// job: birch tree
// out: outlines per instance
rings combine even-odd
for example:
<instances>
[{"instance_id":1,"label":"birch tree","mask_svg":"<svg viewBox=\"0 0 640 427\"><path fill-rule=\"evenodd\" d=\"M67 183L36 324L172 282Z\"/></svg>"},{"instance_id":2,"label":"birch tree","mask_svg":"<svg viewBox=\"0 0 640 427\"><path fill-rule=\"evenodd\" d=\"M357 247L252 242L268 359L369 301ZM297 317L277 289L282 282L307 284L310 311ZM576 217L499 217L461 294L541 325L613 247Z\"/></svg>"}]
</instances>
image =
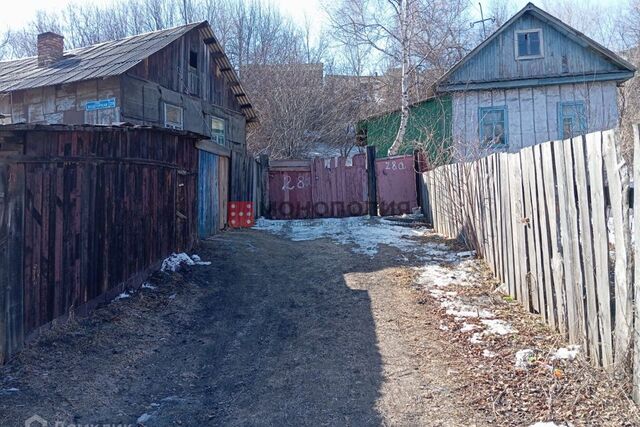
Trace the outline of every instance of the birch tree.
<instances>
[{"instance_id":1,"label":"birch tree","mask_svg":"<svg viewBox=\"0 0 640 427\"><path fill-rule=\"evenodd\" d=\"M460 0L447 1L443 0L341 0L334 3L326 3L325 6L334 30L333 36L342 44L356 46L369 46L379 60L399 69L399 94L400 124L394 141L387 154L392 155L397 154L403 143L409 117L412 98L412 90L423 81L424 76L437 76L445 69L464 55L467 42L469 22L466 16L467 2ZM434 79L430 78L426 78L431 84Z\"/></svg>"}]
</instances>

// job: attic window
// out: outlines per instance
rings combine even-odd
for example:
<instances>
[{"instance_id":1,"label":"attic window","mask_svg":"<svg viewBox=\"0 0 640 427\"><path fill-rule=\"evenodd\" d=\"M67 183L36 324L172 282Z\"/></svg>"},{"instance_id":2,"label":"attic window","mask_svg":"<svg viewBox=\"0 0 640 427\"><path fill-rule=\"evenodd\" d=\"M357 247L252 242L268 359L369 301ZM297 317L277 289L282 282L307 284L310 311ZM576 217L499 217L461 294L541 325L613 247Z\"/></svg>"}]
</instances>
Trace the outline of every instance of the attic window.
<instances>
[{"instance_id":1,"label":"attic window","mask_svg":"<svg viewBox=\"0 0 640 427\"><path fill-rule=\"evenodd\" d=\"M195 51L190 51L189 59L189 63L190 67L198 69L198 53Z\"/></svg>"},{"instance_id":2,"label":"attic window","mask_svg":"<svg viewBox=\"0 0 640 427\"><path fill-rule=\"evenodd\" d=\"M515 35L516 51L516 59L530 59L541 58L543 57L542 38L542 29L532 29L530 30L524 30L516 31Z\"/></svg>"}]
</instances>

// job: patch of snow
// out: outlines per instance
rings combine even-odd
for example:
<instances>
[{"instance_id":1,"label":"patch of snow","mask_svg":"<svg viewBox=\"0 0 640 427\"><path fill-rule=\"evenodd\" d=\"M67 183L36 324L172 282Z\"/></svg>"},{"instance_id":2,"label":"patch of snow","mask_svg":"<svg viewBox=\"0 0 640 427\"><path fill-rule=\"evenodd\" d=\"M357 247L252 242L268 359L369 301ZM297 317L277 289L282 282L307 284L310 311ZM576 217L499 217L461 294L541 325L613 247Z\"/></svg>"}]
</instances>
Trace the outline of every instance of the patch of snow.
<instances>
[{"instance_id":1,"label":"patch of snow","mask_svg":"<svg viewBox=\"0 0 640 427\"><path fill-rule=\"evenodd\" d=\"M13 393L21 391L17 388L11 387L13 388L9 388L0 390L3 393Z\"/></svg>"},{"instance_id":2,"label":"patch of snow","mask_svg":"<svg viewBox=\"0 0 640 427\"><path fill-rule=\"evenodd\" d=\"M205 262L201 261L200 256L194 255L191 257L185 253L174 253L164 260L161 267L161 271L166 272L174 272L178 270L182 264L190 266L197 265L210 265L212 262Z\"/></svg>"},{"instance_id":3,"label":"patch of snow","mask_svg":"<svg viewBox=\"0 0 640 427\"><path fill-rule=\"evenodd\" d=\"M446 309L446 313L455 317L462 318L487 318L489 319L494 317L494 314L488 310L473 306L467 305L459 301L442 301L441 306Z\"/></svg>"},{"instance_id":4,"label":"patch of snow","mask_svg":"<svg viewBox=\"0 0 640 427\"><path fill-rule=\"evenodd\" d=\"M484 341L482 341L483 335L482 333L474 333L470 339L469 337L469 341L473 344L480 344Z\"/></svg>"},{"instance_id":5,"label":"patch of snow","mask_svg":"<svg viewBox=\"0 0 640 427\"><path fill-rule=\"evenodd\" d=\"M175 299L177 295L177 293L176 295L175 293L171 295L167 298L171 299Z\"/></svg>"},{"instance_id":6,"label":"patch of snow","mask_svg":"<svg viewBox=\"0 0 640 427\"><path fill-rule=\"evenodd\" d=\"M474 324L470 324L465 322L460 330L460 332L469 332L480 328L479 326Z\"/></svg>"},{"instance_id":7,"label":"patch of snow","mask_svg":"<svg viewBox=\"0 0 640 427\"><path fill-rule=\"evenodd\" d=\"M497 354L496 353L486 349L484 349L483 352L483 356L487 358L493 358L497 356Z\"/></svg>"},{"instance_id":8,"label":"patch of snow","mask_svg":"<svg viewBox=\"0 0 640 427\"><path fill-rule=\"evenodd\" d=\"M505 335L517 332L510 324L502 320L496 319L481 319L482 324L487 328L483 331L474 333L469 340L472 344L479 344L483 342L483 338L487 336L494 335Z\"/></svg>"},{"instance_id":9,"label":"patch of snow","mask_svg":"<svg viewBox=\"0 0 640 427\"><path fill-rule=\"evenodd\" d=\"M125 292L124 292L120 294L113 299L114 302L120 300L128 298L132 297L131 296L129 293Z\"/></svg>"},{"instance_id":10,"label":"patch of snow","mask_svg":"<svg viewBox=\"0 0 640 427\"><path fill-rule=\"evenodd\" d=\"M515 359L515 367L519 369L528 369L530 364L529 362L530 358L535 356L535 352L531 349L523 349L516 352Z\"/></svg>"},{"instance_id":11,"label":"patch of snow","mask_svg":"<svg viewBox=\"0 0 640 427\"><path fill-rule=\"evenodd\" d=\"M486 320L481 320L481 322L488 328L483 332L487 335L491 334L492 335L505 335L518 332L508 323L502 320L496 319L488 319Z\"/></svg>"},{"instance_id":12,"label":"patch of snow","mask_svg":"<svg viewBox=\"0 0 640 427\"><path fill-rule=\"evenodd\" d=\"M376 255L381 245L388 245L404 251L419 253L421 249L412 239L427 235L428 231L426 227L412 228L379 218L361 217L352 217L348 218L330 218L307 220L293 220L289 221L269 220L260 217L256 222L254 229L264 231L284 237L294 241L308 241L328 238L340 244L347 245L353 245L352 252L372 257Z\"/></svg>"},{"instance_id":13,"label":"patch of snow","mask_svg":"<svg viewBox=\"0 0 640 427\"><path fill-rule=\"evenodd\" d=\"M449 327L443 323L440 323L439 328L440 330L447 331L449 330Z\"/></svg>"},{"instance_id":14,"label":"patch of snow","mask_svg":"<svg viewBox=\"0 0 640 427\"><path fill-rule=\"evenodd\" d=\"M576 358L580 351L580 345L571 345L567 347L560 348L552 355L551 360L567 360L572 361Z\"/></svg>"},{"instance_id":15,"label":"patch of snow","mask_svg":"<svg viewBox=\"0 0 640 427\"><path fill-rule=\"evenodd\" d=\"M470 258L475 256L476 254L476 252L472 250L473 251L469 251L459 252L455 255L459 258Z\"/></svg>"},{"instance_id":16,"label":"patch of snow","mask_svg":"<svg viewBox=\"0 0 640 427\"><path fill-rule=\"evenodd\" d=\"M148 289L153 290L157 289L157 287L147 282L146 282L140 287L143 289Z\"/></svg>"},{"instance_id":17,"label":"patch of snow","mask_svg":"<svg viewBox=\"0 0 640 427\"><path fill-rule=\"evenodd\" d=\"M144 413L137 419L137 423L139 424L143 424L151 419L151 415Z\"/></svg>"}]
</instances>

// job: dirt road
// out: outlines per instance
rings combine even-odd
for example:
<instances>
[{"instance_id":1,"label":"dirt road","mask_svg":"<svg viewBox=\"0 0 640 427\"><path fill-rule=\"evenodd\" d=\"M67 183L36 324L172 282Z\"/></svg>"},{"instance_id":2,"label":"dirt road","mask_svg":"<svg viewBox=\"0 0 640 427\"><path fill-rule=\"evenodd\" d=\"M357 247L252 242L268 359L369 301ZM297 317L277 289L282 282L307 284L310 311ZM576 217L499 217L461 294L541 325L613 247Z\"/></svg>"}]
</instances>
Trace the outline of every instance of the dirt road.
<instances>
[{"instance_id":1,"label":"dirt road","mask_svg":"<svg viewBox=\"0 0 640 427\"><path fill-rule=\"evenodd\" d=\"M524 372L513 370L514 355L519 348L541 348L551 334L536 320L494 294L493 287L474 287L483 275L478 261L457 261L456 249L444 244L436 235L414 229L414 225L355 219L305 223L268 223L262 230L230 231L203 243L196 253L212 264L189 267L176 274L156 273L141 290L98 309L89 318L73 320L47 332L0 371L0 426L23 426L25 420L36 414L51 425L88 425L202 426L213 425L401 425L440 426L529 425L538 420L587 420L587 424L608 425L597 420L611 420L613 426L632 417L620 400L612 399L608 383L579 379L573 365L562 366L563 378L554 377L542 362L542 352Z\"/></svg>"},{"instance_id":2,"label":"dirt road","mask_svg":"<svg viewBox=\"0 0 640 427\"><path fill-rule=\"evenodd\" d=\"M195 266L171 280L162 273L152 280L157 289L143 289L132 296L101 308L88 319L81 319L40 339L4 369L0 389L0 425L23 425L24 420L36 413L47 420L79 424L96 423L162 425L463 425L482 424L482 417L468 408L460 407L455 396L456 385L446 373L444 344L430 336L429 328L437 328L414 301L415 293L410 287L413 275L398 249L386 246L375 256L355 255L347 246L326 240L294 242L258 231L228 232L202 244L197 254L213 263L209 266Z\"/></svg>"}]
</instances>

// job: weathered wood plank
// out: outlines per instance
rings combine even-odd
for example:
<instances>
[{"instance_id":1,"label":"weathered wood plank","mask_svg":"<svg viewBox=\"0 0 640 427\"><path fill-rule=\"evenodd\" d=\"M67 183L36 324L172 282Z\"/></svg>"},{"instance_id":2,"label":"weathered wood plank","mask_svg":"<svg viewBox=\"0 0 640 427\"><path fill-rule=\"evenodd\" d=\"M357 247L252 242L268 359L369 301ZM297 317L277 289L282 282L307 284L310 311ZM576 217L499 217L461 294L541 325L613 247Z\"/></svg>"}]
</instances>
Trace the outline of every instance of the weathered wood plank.
<instances>
[{"instance_id":1,"label":"weathered wood plank","mask_svg":"<svg viewBox=\"0 0 640 427\"><path fill-rule=\"evenodd\" d=\"M575 344L582 343L585 337L584 316L582 293L582 279L576 275L577 269L576 263L579 259L578 248L577 217L575 205L574 186L573 174L571 173L572 167L570 142L566 141L559 141L554 143L554 147L558 193L558 203L560 222L561 244L564 264L566 300L567 306L567 319L569 330L569 341Z\"/></svg>"},{"instance_id":2,"label":"weathered wood plank","mask_svg":"<svg viewBox=\"0 0 640 427\"><path fill-rule=\"evenodd\" d=\"M563 256L561 252L561 231L559 213L559 188L557 174L555 171L554 144L559 143L554 141L546 143L541 146L543 179L545 191L547 219L547 223L549 230L549 235L551 246L551 267L553 278L554 287L555 305L559 330L565 334L568 334L567 298L564 282L564 267Z\"/></svg>"},{"instance_id":3,"label":"weathered wood plank","mask_svg":"<svg viewBox=\"0 0 640 427\"><path fill-rule=\"evenodd\" d=\"M611 205L611 214L614 228L615 262L614 266L615 278L615 321L614 362L617 369L621 370L631 365L631 346L633 322L633 311L631 281L630 275L632 271L629 264L630 237L627 194L629 185L629 179L625 163L617 151L614 131L605 131L603 135L603 154Z\"/></svg>"},{"instance_id":4,"label":"weathered wood plank","mask_svg":"<svg viewBox=\"0 0 640 427\"><path fill-rule=\"evenodd\" d=\"M534 170L535 174L537 191L536 202L538 213L537 228L540 240L539 251L540 271L543 277L545 297L545 306L546 320L553 329L557 329L557 315L555 311L554 288L552 270L552 258L549 227L548 221L547 202L546 192L544 182L544 176L541 145L537 145L533 147L534 159ZM547 145L550 143L546 143L542 145Z\"/></svg>"},{"instance_id":5,"label":"weathered wood plank","mask_svg":"<svg viewBox=\"0 0 640 427\"><path fill-rule=\"evenodd\" d=\"M634 298L635 304L633 346L634 344L633 367L633 397L636 403L640 403L640 303L640 216L636 213L633 218L633 240L634 244L633 248L634 258ZM640 188L638 188L640 181L640 125L635 124L633 128L634 132L634 144L633 148L634 152L633 166L634 188L634 194L633 205L637 211L640 204Z\"/></svg>"},{"instance_id":6,"label":"weathered wood plank","mask_svg":"<svg viewBox=\"0 0 640 427\"><path fill-rule=\"evenodd\" d=\"M530 296L532 309L537 313L541 313L544 303L544 298L543 287L539 285L539 278L537 262L537 248L535 240L535 229L537 226L537 218L534 214L534 209L532 191L535 191L535 184L533 176L533 152L531 147L526 147L520 151L522 170L522 178L524 197L524 208L523 223L526 241L526 256L527 276L525 284L528 288L528 292Z\"/></svg>"},{"instance_id":7,"label":"weathered wood plank","mask_svg":"<svg viewBox=\"0 0 640 427\"><path fill-rule=\"evenodd\" d=\"M581 247L582 261L581 269L583 274L586 300L586 329L588 341L587 353L596 363L600 364L600 344L598 328L598 313L596 292L595 269L592 240L593 242L591 223L592 216L588 196L588 184L585 155L586 151L586 139L582 136L572 139L576 190L577 194L580 243Z\"/></svg>"}]
</instances>

